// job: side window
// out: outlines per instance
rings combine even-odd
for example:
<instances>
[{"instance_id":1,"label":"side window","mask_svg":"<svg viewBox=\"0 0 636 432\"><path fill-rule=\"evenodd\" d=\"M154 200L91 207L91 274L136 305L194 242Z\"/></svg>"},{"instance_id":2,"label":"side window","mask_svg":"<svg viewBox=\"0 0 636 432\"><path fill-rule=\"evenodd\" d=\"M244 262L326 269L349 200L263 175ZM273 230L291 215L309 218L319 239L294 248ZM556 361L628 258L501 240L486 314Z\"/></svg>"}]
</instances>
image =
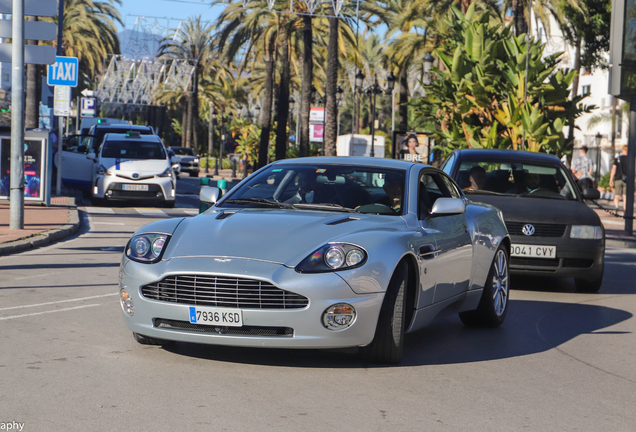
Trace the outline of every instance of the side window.
<instances>
[{"instance_id":1,"label":"side window","mask_svg":"<svg viewBox=\"0 0 636 432\"><path fill-rule=\"evenodd\" d=\"M451 171L453 168L454 163L456 158L455 154L453 152L446 160L441 168L443 172L444 172L450 176L451 175Z\"/></svg>"},{"instance_id":2,"label":"side window","mask_svg":"<svg viewBox=\"0 0 636 432\"><path fill-rule=\"evenodd\" d=\"M451 197L456 198L462 198L462 195L457 186L449 177L442 175L441 177L450 194Z\"/></svg>"},{"instance_id":3,"label":"side window","mask_svg":"<svg viewBox=\"0 0 636 432\"><path fill-rule=\"evenodd\" d=\"M421 174L418 189L418 215L419 219L424 219L429 216L436 200L441 197L452 197L446 185L439 175L434 173L427 173Z\"/></svg>"}]
</instances>

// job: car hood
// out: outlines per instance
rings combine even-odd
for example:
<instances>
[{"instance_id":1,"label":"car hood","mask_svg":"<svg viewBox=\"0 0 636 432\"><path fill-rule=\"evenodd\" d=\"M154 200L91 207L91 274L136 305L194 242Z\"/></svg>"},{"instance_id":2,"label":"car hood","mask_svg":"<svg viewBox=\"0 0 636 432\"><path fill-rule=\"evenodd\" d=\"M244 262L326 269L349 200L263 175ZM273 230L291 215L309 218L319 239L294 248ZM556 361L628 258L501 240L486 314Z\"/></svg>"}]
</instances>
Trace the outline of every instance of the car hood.
<instances>
[{"instance_id":1,"label":"car hood","mask_svg":"<svg viewBox=\"0 0 636 432\"><path fill-rule=\"evenodd\" d=\"M194 218L187 219L179 225L170 242L169 257L198 256L211 256L232 257L259 260L294 266L311 253L326 243L336 241L350 234L379 229L391 230L404 229L406 225L402 217L397 217L335 212L277 209L227 209L209 211Z\"/></svg>"},{"instance_id":2,"label":"car hood","mask_svg":"<svg viewBox=\"0 0 636 432\"><path fill-rule=\"evenodd\" d=\"M101 158L101 164L116 175L132 178L132 174L138 174L139 178L151 177L155 175L163 173L169 166L167 160L162 159L144 160L119 160L112 158Z\"/></svg>"},{"instance_id":3,"label":"car hood","mask_svg":"<svg viewBox=\"0 0 636 432\"><path fill-rule=\"evenodd\" d=\"M560 200L540 198L471 194L467 194L470 200L477 202L481 202L492 205L498 208L502 211L505 221L557 224L564 224L566 225L577 224L600 225L600 220L597 214L584 203L579 201L569 200Z\"/></svg>"}]
</instances>

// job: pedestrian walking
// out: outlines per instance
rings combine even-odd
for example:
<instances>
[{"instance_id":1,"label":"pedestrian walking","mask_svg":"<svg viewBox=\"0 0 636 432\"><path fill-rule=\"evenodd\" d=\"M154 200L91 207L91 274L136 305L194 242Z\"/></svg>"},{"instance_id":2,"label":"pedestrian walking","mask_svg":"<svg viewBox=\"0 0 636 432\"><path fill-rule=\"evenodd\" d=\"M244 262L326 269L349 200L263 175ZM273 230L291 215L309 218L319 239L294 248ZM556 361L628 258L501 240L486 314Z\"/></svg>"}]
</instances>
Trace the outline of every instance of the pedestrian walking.
<instances>
[{"instance_id":1,"label":"pedestrian walking","mask_svg":"<svg viewBox=\"0 0 636 432\"><path fill-rule=\"evenodd\" d=\"M578 185L581 191L592 186L593 183L590 175L593 170L593 163L591 159L587 156L588 150L588 146L582 146L580 149L580 153L578 158L574 159L572 163L572 173L576 176Z\"/></svg>"},{"instance_id":2,"label":"pedestrian walking","mask_svg":"<svg viewBox=\"0 0 636 432\"><path fill-rule=\"evenodd\" d=\"M627 158L628 146L625 144L622 148L621 155L614 160L610 175L610 187L614 187L614 201L615 211L619 211L620 198L622 194L623 206L626 206L626 194Z\"/></svg>"}]
</instances>

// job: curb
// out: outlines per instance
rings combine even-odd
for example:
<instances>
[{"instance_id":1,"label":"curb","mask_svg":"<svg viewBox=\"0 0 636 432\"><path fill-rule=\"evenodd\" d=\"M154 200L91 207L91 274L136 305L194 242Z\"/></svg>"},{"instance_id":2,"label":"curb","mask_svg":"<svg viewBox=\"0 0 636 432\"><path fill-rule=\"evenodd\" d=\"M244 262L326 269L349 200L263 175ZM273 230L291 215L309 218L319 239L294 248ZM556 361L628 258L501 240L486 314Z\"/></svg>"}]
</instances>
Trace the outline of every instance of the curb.
<instances>
[{"instance_id":1,"label":"curb","mask_svg":"<svg viewBox=\"0 0 636 432\"><path fill-rule=\"evenodd\" d=\"M606 236L606 247L623 248L625 248L636 249L636 241L628 239L614 238L607 238Z\"/></svg>"},{"instance_id":2,"label":"curb","mask_svg":"<svg viewBox=\"0 0 636 432\"><path fill-rule=\"evenodd\" d=\"M68 197L71 202L69 209L69 214L68 223L58 228L54 229L10 242L0 244L0 256L12 254L31 249L33 249L48 245L54 242L74 234L79 230L81 223L74 197Z\"/></svg>"}]
</instances>

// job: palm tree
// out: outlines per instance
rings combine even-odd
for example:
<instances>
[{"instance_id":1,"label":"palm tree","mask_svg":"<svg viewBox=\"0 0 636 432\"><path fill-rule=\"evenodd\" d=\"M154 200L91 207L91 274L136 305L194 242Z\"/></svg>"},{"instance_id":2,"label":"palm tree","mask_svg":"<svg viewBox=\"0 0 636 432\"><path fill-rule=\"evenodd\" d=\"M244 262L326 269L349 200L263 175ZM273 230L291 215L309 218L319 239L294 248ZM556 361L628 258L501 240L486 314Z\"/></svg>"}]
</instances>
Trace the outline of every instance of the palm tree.
<instances>
[{"instance_id":1,"label":"palm tree","mask_svg":"<svg viewBox=\"0 0 636 432\"><path fill-rule=\"evenodd\" d=\"M207 22L203 22L201 16L192 17L170 35L163 40L158 54L169 59L181 59L194 63L194 71L192 79L192 93L188 96L187 115L187 121L184 127L185 135L185 147L193 147L199 152L198 134L199 118L198 88L199 84L199 79L206 70L213 53L212 34L213 26Z\"/></svg>"}]
</instances>

